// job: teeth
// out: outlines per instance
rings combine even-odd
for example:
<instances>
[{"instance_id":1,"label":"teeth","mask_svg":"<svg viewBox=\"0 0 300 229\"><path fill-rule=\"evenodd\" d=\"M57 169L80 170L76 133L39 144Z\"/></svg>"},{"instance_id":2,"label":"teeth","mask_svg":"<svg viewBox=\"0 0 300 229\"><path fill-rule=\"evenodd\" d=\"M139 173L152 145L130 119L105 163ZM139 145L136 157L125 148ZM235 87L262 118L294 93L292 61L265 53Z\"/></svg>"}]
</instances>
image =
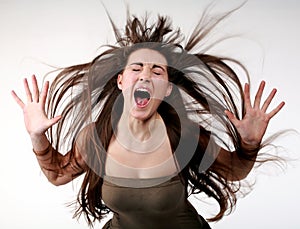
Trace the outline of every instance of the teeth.
<instances>
[{"instance_id":1,"label":"teeth","mask_svg":"<svg viewBox=\"0 0 300 229\"><path fill-rule=\"evenodd\" d=\"M136 91L146 92L150 92L145 88L140 88L136 89Z\"/></svg>"}]
</instances>

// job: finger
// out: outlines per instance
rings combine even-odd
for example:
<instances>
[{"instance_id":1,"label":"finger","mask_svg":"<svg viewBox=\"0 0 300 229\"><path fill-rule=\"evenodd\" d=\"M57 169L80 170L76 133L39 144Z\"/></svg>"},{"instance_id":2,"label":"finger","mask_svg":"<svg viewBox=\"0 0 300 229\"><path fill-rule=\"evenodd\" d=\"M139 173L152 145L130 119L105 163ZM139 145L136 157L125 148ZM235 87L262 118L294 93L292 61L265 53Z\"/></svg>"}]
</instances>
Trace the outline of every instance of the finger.
<instances>
[{"instance_id":1,"label":"finger","mask_svg":"<svg viewBox=\"0 0 300 229\"><path fill-rule=\"evenodd\" d=\"M43 87L40 97L40 101L42 106L44 107L45 105L48 93L49 83L49 81L46 81Z\"/></svg>"},{"instance_id":2,"label":"finger","mask_svg":"<svg viewBox=\"0 0 300 229\"><path fill-rule=\"evenodd\" d=\"M250 87L248 83L246 83L244 87L244 91L245 105L246 110L250 108L251 108L251 104L250 93Z\"/></svg>"},{"instance_id":3,"label":"finger","mask_svg":"<svg viewBox=\"0 0 300 229\"><path fill-rule=\"evenodd\" d=\"M35 76L36 75L32 75L32 84L33 88L32 86L33 92L33 101L38 102L39 102L39 90L37 80Z\"/></svg>"},{"instance_id":4,"label":"finger","mask_svg":"<svg viewBox=\"0 0 300 229\"><path fill-rule=\"evenodd\" d=\"M265 101L262 107L262 111L265 112L266 112L269 106L275 95L277 91L276 89L273 89L270 93L266 100Z\"/></svg>"},{"instance_id":5,"label":"finger","mask_svg":"<svg viewBox=\"0 0 300 229\"><path fill-rule=\"evenodd\" d=\"M30 102L32 102L32 96L28 83L27 79L25 78L23 81L25 92L27 97L27 101Z\"/></svg>"},{"instance_id":6,"label":"finger","mask_svg":"<svg viewBox=\"0 0 300 229\"><path fill-rule=\"evenodd\" d=\"M254 104L254 108L259 109L260 107L261 100L262 96L265 86L265 81L261 81L261 82L259 86L258 90L255 97Z\"/></svg>"},{"instance_id":7,"label":"finger","mask_svg":"<svg viewBox=\"0 0 300 229\"><path fill-rule=\"evenodd\" d=\"M285 104L285 102L281 102L279 105L268 114L270 118L270 119L276 115L283 107Z\"/></svg>"},{"instance_id":8,"label":"finger","mask_svg":"<svg viewBox=\"0 0 300 229\"><path fill-rule=\"evenodd\" d=\"M15 91L12 90L11 92L11 96L12 95L14 99L21 108L23 109L25 105L24 105L23 101L19 98L15 92Z\"/></svg>"}]
</instances>

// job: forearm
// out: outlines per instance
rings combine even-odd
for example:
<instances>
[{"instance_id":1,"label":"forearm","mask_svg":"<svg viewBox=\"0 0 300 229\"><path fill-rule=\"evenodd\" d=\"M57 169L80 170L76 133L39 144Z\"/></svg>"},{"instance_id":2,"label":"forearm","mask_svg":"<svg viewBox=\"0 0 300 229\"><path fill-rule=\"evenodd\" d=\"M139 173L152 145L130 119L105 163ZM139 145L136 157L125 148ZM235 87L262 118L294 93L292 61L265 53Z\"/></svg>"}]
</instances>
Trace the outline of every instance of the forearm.
<instances>
[{"instance_id":1,"label":"forearm","mask_svg":"<svg viewBox=\"0 0 300 229\"><path fill-rule=\"evenodd\" d=\"M224 149L221 149L218 156L215 161L212 167L212 168L228 180L233 181L238 181L246 178L253 168L253 167L255 163L258 151L258 148L251 148L253 149L243 147L240 152L231 152Z\"/></svg>"},{"instance_id":2,"label":"forearm","mask_svg":"<svg viewBox=\"0 0 300 229\"><path fill-rule=\"evenodd\" d=\"M256 160L258 150L251 150L251 151L244 149L243 148L240 156L237 152L230 152L233 154L232 157L232 166L233 172L232 170L233 175L233 177L232 175L233 180L241 180L246 178L249 174L253 168Z\"/></svg>"},{"instance_id":3,"label":"forearm","mask_svg":"<svg viewBox=\"0 0 300 229\"><path fill-rule=\"evenodd\" d=\"M234 167L236 170L236 174L240 174L241 179L239 180L246 178L253 168L255 163L257 159L258 152L260 148L260 142L258 143L254 143L248 144L244 142L241 143L241 149L240 147L239 153L235 152L233 152L233 159Z\"/></svg>"},{"instance_id":4,"label":"forearm","mask_svg":"<svg viewBox=\"0 0 300 229\"><path fill-rule=\"evenodd\" d=\"M82 159L78 153L78 155L74 154L72 157L71 151L64 155L63 155L53 148L50 144L46 136L42 135L38 137L31 138L33 149L39 164L43 172L47 178L52 184L57 185L61 185L69 182L84 172L83 165L84 167L84 163Z\"/></svg>"}]
</instances>

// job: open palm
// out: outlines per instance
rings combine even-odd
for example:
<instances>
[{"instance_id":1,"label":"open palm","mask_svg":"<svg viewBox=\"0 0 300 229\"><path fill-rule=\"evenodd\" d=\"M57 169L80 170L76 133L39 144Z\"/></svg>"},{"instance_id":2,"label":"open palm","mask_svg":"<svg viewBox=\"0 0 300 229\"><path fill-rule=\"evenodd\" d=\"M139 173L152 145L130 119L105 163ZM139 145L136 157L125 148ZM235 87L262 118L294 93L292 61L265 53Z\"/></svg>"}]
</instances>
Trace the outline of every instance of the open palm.
<instances>
[{"instance_id":1,"label":"open palm","mask_svg":"<svg viewBox=\"0 0 300 229\"><path fill-rule=\"evenodd\" d=\"M27 99L26 105L18 96L13 90L12 95L15 100L23 111L24 116L24 120L26 129L30 135L40 135L45 133L47 129L59 121L61 117L60 116L50 119L47 116L45 112L45 105L49 86L49 82L46 82L43 87L41 92L39 92L37 81L35 76L32 76L32 91L30 90L27 79L24 79L24 88L26 93Z\"/></svg>"},{"instance_id":2,"label":"open palm","mask_svg":"<svg viewBox=\"0 0 300 229\"><path fill-rule=\"evenodd\" d=\"M253 105L251 104L249 84L245 84L244 92L245 102L245 110L246 112L242 120L237 119L230 111L226 110L226 114L230 120L236 128L239 133L243 143L250 148L255 148L259 146L266 131L269 121L273 117L281 110L285 103L281 102L278 106L268 113L267 114L267 110L275 95L277 90L273 89L267 98L261 106L261 100L265 85L265 81L262 81L256 94L255 99Z\"/></svg>"}]
</instances>

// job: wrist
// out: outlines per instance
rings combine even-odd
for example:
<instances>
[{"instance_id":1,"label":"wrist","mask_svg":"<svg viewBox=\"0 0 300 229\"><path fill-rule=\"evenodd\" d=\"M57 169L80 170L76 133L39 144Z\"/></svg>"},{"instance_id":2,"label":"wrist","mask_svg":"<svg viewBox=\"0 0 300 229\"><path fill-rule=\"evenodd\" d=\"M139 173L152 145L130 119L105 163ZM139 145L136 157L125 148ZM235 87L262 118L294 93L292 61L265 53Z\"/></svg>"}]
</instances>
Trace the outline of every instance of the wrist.
<instances>
[{"instance_id":1,"label":"wrist","mask_svg":"<svg viewBox=\"0 0 300 229\"><path fill-rule=\"evenodd\" d=\"M47 150L47 148L51 145L47 138L45 134L32 134L34 135L30 135L31 140L34 153L35 152L42 152L46 150ZM37 153L35 154L39 154L41 153Z\"/></svg>"},{"instance_id":2,"label":"wrist","mask_svg":"<svg viewBox=\"0 0 300 229\"><path fill-rule=\"evenodd\" d=\"M257 154L261 147L261 144L259 143L250 143L252 144L246 143L242 141L241 144L241 148L244 153L244 155L248 155L246 156L252 158L257 156Z\"/></svg>"},{"instance_id":3,"label":"wrist","mask_svg":"<svg viewBox=\"0 0 300 229\"><path fill-rule=\"evenodd\" d=\"M37 139L39 139L44 138L45 134L46 133L29 133L29 137L34 140Z\"/></svg>"},{"instance_id":4,"label":"wrist","mask_svg":"<svg viewBox=\"0 0 300 229\"><path fill-rule=\"evenodd\" d=\"M42 150L35 150L34 148L32 149L35 155L38 156L45 156L46 155L51 151L52 147L50 143L49 143L46 149Z\"/></svg>"}]
</instances>

